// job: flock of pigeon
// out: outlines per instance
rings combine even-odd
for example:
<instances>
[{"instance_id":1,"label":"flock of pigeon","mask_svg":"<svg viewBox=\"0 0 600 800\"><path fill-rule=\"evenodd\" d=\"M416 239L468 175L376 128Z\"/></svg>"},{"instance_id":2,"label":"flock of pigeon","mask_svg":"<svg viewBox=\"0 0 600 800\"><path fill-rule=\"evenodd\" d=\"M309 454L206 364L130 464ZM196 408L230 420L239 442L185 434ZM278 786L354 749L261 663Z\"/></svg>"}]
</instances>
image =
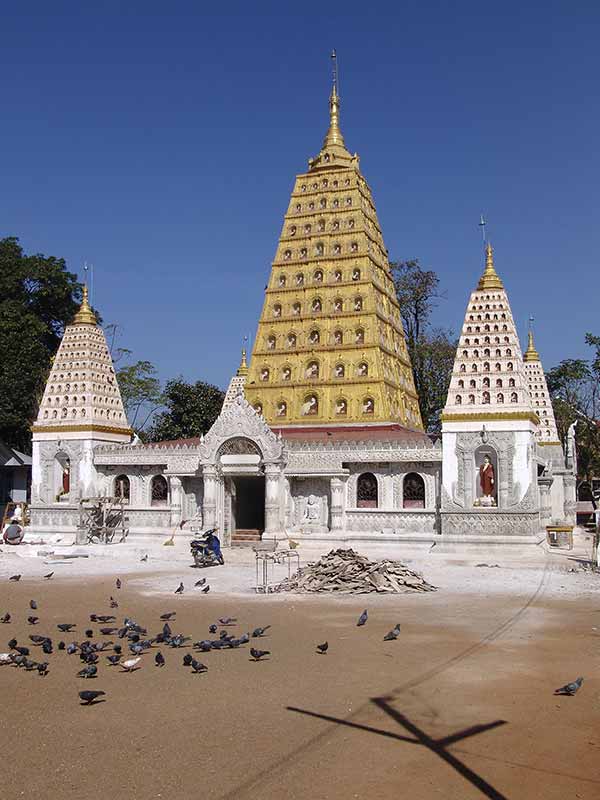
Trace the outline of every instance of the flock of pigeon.
<instances>
[{"instance_id":1,"label":"flock of pigeon","mask_svg":"<svg viewBox=\"0 0 600 800\"><path fill-rule=\"evenodd\" d=\"M189 643L192 637L173 632L171 626L178 612L172 611L161 614L162 629L153 636L148 636L148 630L126 615L121 626L117 625L116 615L90 613L90 623L99 624L99 634L104 637L114 637L120 641L94 641L94 629L85 629L85 640L68 643L59 640L55 648L71 656L78 655L83 667L75 674L82 679L93 679L97 677L101 654L105 654L107 664L128 673L139 669L142 656L156 646L177 649ZM208 672L208 667L194 656L220 649L236 649L264 636L271 626L260 627L236 637L230 630L238 621L232 617L222 617L208 628L209 635L219 637L202 639L192 643L194 654L187 652L181 661L194 675ZM8 643L8 652L0 654L0 666L9 665L44 676L48 674L49 660L36 661L31 658L30 646L39 647L44 655L51 656L54 652L55 644L49 635L30 634L29 638L31 645L20 645L14 637ZM79 695L82 705L92 705L107 693L101 690L81 690ZM558 695L574 696L583 683L583 677L578 678L554 691ZM251 661L258 662L270 655L270 651L250 646ZM398 623L383 637L383 641L395 641L400 635L401 627ZM77 623L58 623L57 628L61 634L71 634ZM166 658L160 649L155 652L154 662L157 669L165 666ZM316 645L316 654L326 655L330 644L326 641ZM369 621L366 608L358 618L356 625L361 628ZM40 622L39 616L31 615L26 618L29 625L34 626ZM204 577L194 585L206 592L209 588ZM7 611L0 619L1 624L10 624L12 617ZM117 600L111 596L109 602L111 609L119 608ZM37 611L38 603L32 599L29 603L30 610ZM174 594L184 593L184 584L180 583ZM20 580L21 575L12 575L9 580L15 582ZM43 576L48 581L54 576L52 572ZM117 577L116 586L119 590L123 584Z\"/></svg>"}]
</instances>

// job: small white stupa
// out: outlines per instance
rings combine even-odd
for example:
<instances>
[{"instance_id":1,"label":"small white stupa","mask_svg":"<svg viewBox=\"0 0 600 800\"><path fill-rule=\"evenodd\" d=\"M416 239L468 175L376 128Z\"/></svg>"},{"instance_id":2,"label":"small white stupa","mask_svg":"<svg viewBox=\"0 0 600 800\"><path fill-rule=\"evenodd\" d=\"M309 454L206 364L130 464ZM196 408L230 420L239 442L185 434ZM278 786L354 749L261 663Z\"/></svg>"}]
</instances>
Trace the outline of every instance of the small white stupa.
<instances>
[{"instance_id":1,"label":"small white stupa","mask_svg":"<svg viewBox=\"0 0 600 800\"><path fill-rule=\"evenodd\" d=\"M549 394L544 371L539 354L534 345L533 332L530 328L528 335L528 346L523 358L528 388L533 406L540 420L540 425L537 435L539 445L560 445L558 433L552 404Z\"/></svg>"},{"instance_id":2,"label":"small white stupa","mask_svg":"<svg viewBox=\"0 0 600 800\"><path fill-rule=\"evenodd\" d=\"M33 426L33 451L32 490L33 504L59 504L62 509L76 504L80 498L94 494L95 473L93 465L93 448L100 443L128 443L132 432L128 423L113 364L104 333L89 304L87 287L84 286L82 305L71 323L67 327L53 362L36 420Z\"/></svg>"}]
</instances>

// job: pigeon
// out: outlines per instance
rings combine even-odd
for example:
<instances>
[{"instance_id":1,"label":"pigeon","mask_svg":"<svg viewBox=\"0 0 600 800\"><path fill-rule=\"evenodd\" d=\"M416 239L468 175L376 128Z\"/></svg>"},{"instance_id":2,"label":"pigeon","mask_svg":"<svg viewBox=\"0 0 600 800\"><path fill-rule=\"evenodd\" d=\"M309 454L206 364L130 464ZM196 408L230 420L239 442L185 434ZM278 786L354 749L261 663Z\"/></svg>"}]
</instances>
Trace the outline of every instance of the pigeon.
<instances>
[{"instance_id":1,"label":"pigeon","mask_svg":"<svg viewBox=\"0 0 600 800\"><path fill-rule=\"evenodd\" d=\"M61 631L65 633L70 632L72 628L76 627L76 623L59 623L58 625L57 623L57 628Z\"/></svg>"},{"instance_id":2,"label":"pigeon","mask_svg":"<svg viewBox=\"0 0 600 800\"><path fill-rule=\"evenodd\" d=\"M165 624L163 625L162 634L164 638L170 638L172 634L172 630L167 621Z\"/></svg>"},{"instance_id":3,"label":"pigeon","mask_svg":"<svg viewBox=\"0 0 600 800\"><path fill-rule=\"evenodd\" d=\"M191 664L192 669L193 673L198 674L208 671L208 668L203 663L199 662L195 659L192 659Z\"/></svg>"},{"instance_id":4,"label":"pigeon","mask_svg":"<svg viewBox=\"0 0 600 800\"><path fill-rule=\"evenodd\" d=\"M112 615L97 615L97 621L101 623L107 623L116 621L116 617Z\"/></svg>"},{"instance_id":5,"label":"pigeon","mask_svg":"<svg viewBox=\"0 0 600 800\"><path fill-rule=\"evenodd\" d=\"M270 655L270 651L263 650L259 650L254 648L250 648L250 653L254 661L258 661L267 655Z\"/></svg>"},{"instance_id":6,"label":"pigeon","mask_svg":"<svg viewBox=\"0 0 600 800\"><path fill-rule=\"evenodd\" d=\"M163 667L165 664L165 659L161 652L160 651L156 653L155 658L155 665L158 667Z\"/></svg>"},{"instance_id":7,"label":"pigeon","mask_svg":"<svg viewBox=\"0 0 600 800\"><path fill-rule=\"evenodd\" d=\"M98 662L99 658L97 654L93 653L85 653L87 654L82 654L81 657L85 662L87 664L95 664Z\"/></svg>"},{"instance_id":8,"label":"pigeon","mask_svg":"<svg viewBox=\"0 0 600 800\"><path fill-rule=\"evenodd\" d=\"M581 686L583 682L584 678L579 676L575 681L569 683L555 690L554 694L557 695L571 696L575 695Z\"/></svg>"},{"instance_id":9,"label":"pigeon","mask_svg":"<svg viewBox=\"0 0 600 800\"><path fill-rule=\"evenodd\" d=\"M110 600L110 607L113 608L118 608L118 602L111 597Z\"/></svg>"},{"instance_id":10,"label":"pigeon","mask_svg":"<svg viewBox=\"0 0 600 800\"><path fill-rule=\"evenodd\" d=\"M48 637L42 635L38 635L32 634L33 635L29 635L29 638L32 643L38 645L42 645L44 642L49 641Z\"/></svg>"},{"instance_id":11,"label":"pigeon","mask_svg":"<svg viewBox=\"0 0 600 800\"><path fill-rule=\"evenodd\" d=\"M36 665L36 668L40 676L46 676L48 673L48 662L41 662Z\"/></svg>"},{"instance_id":12,"label":"pigeon","mask_svg":"<svg viewBox=\"0 0 600 800\"><path fill-rule=\"evenodd\" d=\"M329 646L327 641L323 642L325 643L319 644L317 646L317 650L319 654L326 654Z\"/></svg>"},{"instance_id":13,"label":"pigeon","mask_svg":"<svg viewBox=\"0 0 600 800\"><path fill-rule=\"evenodd\" d=\"M362 612L362 613L358 619L357 624L358 627L363 626L365 625L368 619L368 613L366 609Z\"/></svg>"},{"instance_id":14,"label":"pigeon","mask_svg":"<svg viewBox=\"0 0 600 800\"><path fill-rule=\"evenodd\" d=\"M182 594L184 591L184 586L183 582L180 582L179 586L177 588L174 593L177 594Z\"/></svg>"},{"instance_id":15,"label":"pigeon","mask_svg":"<svg viewBox=\"0 0 600 800\"><path fill-rule=\"evenodd\" d=\"M64 641L59 641L59 642L57 647L59 651L62 651L66 649L66 646Z\"/></svg>"},{"instance_id":16,"label":"pigeon","mask_svg":"<svg viewBox=\"0 0 600 800\"><path fill-rule=\"evenodd\" d=\"M24 663L25 670L28 671L32 671L36 669L37 669L37 662L27 659Z\"/></svg>"},{"instance_id":17,"label":"pigeon","mask_svg":"<svg viewBox=\"0 0 600 800\"><path fill-rule=\"evenodd\" d=\"M37 610L38 606L36 601L32 599L29 603L29 606L31 610Z\"/></svg>"},{"instance_id":18,"label":"pigeon","mask_svg":"<svg viewBox=\"0 0 600 800\"><path fill-rule=\"evenodd\" d=\"M122 652L122 646L118 644L115 644L113 648L115 654L121 654Z\"/></svg>"},{"instance_id":19,"label":"pigeon","mask_svg":"<svg viewBox=\"0 0 600 800\"><path fill-rule=\"evenodd\" d=\"M192 662L193 658L193 656L192 655L188 653L183 656L183 666L190 666Z\"/></svg>"},{"instance_id":20,"label":"pigeon","mask_svg":"<svg viewBox=\"0 0 600 800\"><path fill-rule=\"evenodd\" d=\"M168 612L161 615L160 618L161 621L167 621L171 620L175 617L177 612L173 611L175 612Z\"/></svg>"},{"instance_id":21,"label":"pigeon","mask_svg":"<svg viewBox=\"0 0 600 800\"><path fill-rule=\"evenodd\" d=\"M207 593L210 591L210 585L206 585L201 591L206 594Z\"/></svg>"},{"instance_id":22,"label":"pigeon","mask_svg":"<svg viewBox=\"0 0 600 800\"><path fill-rule=\"evenodd\" d=\"M100 696L104 696L106 693L103 691L80 691L79 696L82 701L82 705L90 705L94 703Z\"/></svg>"},{"instance_id":23,"label":"pigeon","mask_svg":"<svg viewBox=\"0 0 600 800\"><path fill-rule=\"evenodd\" d=\"M108 662L113 666L117 665L120 662L121 656L120 654L116 654L114 655L109 655L106 657Z\"/></svg>"},{"instance_id":24,"label":"pigeon","mask_svg":"<svg viewBox=\"0 0 600 800\"><path fill-rule=\"evenodd\" d=\"M138 658L129 659L120 663L120 665L126 672L130 672L134 671L138 664L141 659L140 657L136 657Z\"/></svg>"},{"instance_id":25,"label":"pigeon","mask_svg":"<svg viewBox=\"0 0 600 800\"><path fill-rule=\"evenodd\" d=\"M201 587L205 585L207 580L206 577L203 577L194 584L195 587Z\"/></svg>"},{"instance_id":26,"label":"pigeon","mask_svg":"<svg viewBox=\"0 0 600 800\"><path fill-rule=\"evenodd\" d=\"M89 639L93 638L94 634L93 630L91 629L87 629L85 632L85 636Z\"/></svg>"},{"instance_id":27,"label":"pigeon","mask_svg":"<svg viewBox=\"0 0 600 800\"><path fill-rule=\"evenodd\" d=\"M79 648L78 644L76 642L72 642L74 643L69 644L66 649L67 654L72 655L76 653Z\"/></svg>"},{"instance_id":28,"label":"pigeon","mask_svg":"<svg viewBox=\"0 0 600 800\"><path fill-rule=\"evenodd\" d=\"M142 562L147 562L148 560L148 555L147 553L143 555L140 560Z\"/></svg>"},{"instance_id":29,"label":"pigeon","mask_svg":"<svg viewBox=\"0 0 600 800\"><path fill-rule=\"evenodd\" d=\"M11 618L11 614L7 611L0 619L0 623L5 624L11 623L10 622Z\"/></svg>"},{"instance_id":30,"label":"pigeon","mask_svg":"<svg viewBox=\"0 0 600 800\"><path fill-rule=\"evenodd\" d=\"M214 623L210 625L208 629L209 631L209 633L214 634L217 632L218 628L217 624L214 624Z\"/></svg>"},{"instance_id":31,"label":"pigeon","mask_svg":"<svg viewBox=\"0 0 600 800\"><path fill-rule=\"evenodd\" d=\"M264 627L259 627L255 628L252 634L252 637L255 638L262 637L267 630L272 626L268 625Z\"/></svg>"},{"instance_id":32,"label":"pigeon","mask_svg":"<svg viewBox=\"0 0 600 800\"><path fill-rule=\"evenodd\" d=\"M400 633L400 624L398 623L395 627L384 636L383 641L392 641L397 639Z\"/></svg>"},{"instance_id":33,"label":"pigeon","mask_svg":"<svg viewBox=\"0 0 600 800\"><path fill-rule=\"evenodd\" d=\"M250 640L250 635L249 633L245 633L237 640L240 644L244 644L249 642Z\"/></svg>"},{"instance_id":34,"label":"pigeon","mask_svg":"<svg viewBox=\"0 0 600 800\"><path fill-rule=\"evenodd\" d=\"M81 670L77 673L78 677L85 678L92 678L96 677L98 669L96 665L90 664Z\"/></svg>"},{"instance_id":35,"label":"pigeon","mask_svg":"<svg viewBox=\"0 0 600 800\"><path fill-rule=\"evenodd\" d=\"M22 646L15 646L13 649L17 651L20 655L29 656L30 652L29 648Z\"/></svg>"},{"instance_id":36,"label":"pigeon","mask_svg":"<svg viewBox=\"0 0 600 800\"><path fill-rule=\"evenodd\" d=\"M8 643L9 650L10 649L15 649L18 643L16 638L12 638Z\"/></svg>"},{"instance_id":37,"label":"pigeon","mask_svg":"<svg viewBox=\"0 0 600 800\"><path fill-rule=\"evenodd\" d=\"M53 652L53 646L51 640L47 640L42 643L42 651L47 655L51 655Z\"/></svg>"},{"instance_id":38,"label":"pigeon","mask_svg":"<svg viewBox=\"0 0 600 800\"><path fill-rule=\"evenodd\" d=\"M219 622L220 624L225 626L233 624L237 622L237 618L227 617L222 617L224 618L219 618Z\"/></svg>"},{"instance_id":39,"label":"pigeon","mask_svg":"<svg viewBox=\"0 0 600 800\"><path fill-rule=\"evenodd\" d=\"M194 643L194 647L200 648L199 649L203 652L207 652L211 650L212 649L212 645L210 641L211 640L201 640L201 641Z\"/></svg>"},{"instance_id":40,"label":"pigeon","mask_svg":"<svg viewBox=\"0 0 600 800\"><path fill-rule=\"evenodd\" d=\"M51 572L43 576L44 579L49 580L53 577L54 573L55 572Z\"/></svg>"},{"instance_id":41,"label":"pigeon","mask_svg":"<svg viewBox=\"0 0 600 800\"><path fill-rule=\"evenodd\" d=\"M17 574L9 577L9 581L17 582L20 580L21 576L21 574Z\"/></svg>"},{"instance_id":42,"label":"pigeon","mask_svg":"<svg viewBox=\"0 0 600 800\"><path fill-rule=\"evenodd\" d=\"M110 627L104 627L99 629L101 634L105 636L111 636L118 632L118 628Z\"/></svg>"},{"instance_id":43,"label":"pigeon","mask_svg":"<svg viewBox=\"0 0 600 800\"><path fill-rule=\"evenodd\" d=\"M38 623L39 621L39 617L34 616L30 616L26 618L29 624L34 625Z\"/></svg>"},{"instance_id":44,"label":"pigeon","mask_svg":"<svg viewBox=\"0 0 600 800\"><path fill-rule=\"evenodd\" d=\"M121 588L122 584L121 580L118 577L116 580L116 588L119 589Z\"/></svg>"},{"instance_id":45,"label":"pigeon","mask_svg":"<svg viewBox=\"0 0 600 800\"><path fill-rule=\"evenodd\" d=\"M13 654L11 653L0 653L0 665L5 665L14 663L13 662Z\"/></svg>"}]
</instances>

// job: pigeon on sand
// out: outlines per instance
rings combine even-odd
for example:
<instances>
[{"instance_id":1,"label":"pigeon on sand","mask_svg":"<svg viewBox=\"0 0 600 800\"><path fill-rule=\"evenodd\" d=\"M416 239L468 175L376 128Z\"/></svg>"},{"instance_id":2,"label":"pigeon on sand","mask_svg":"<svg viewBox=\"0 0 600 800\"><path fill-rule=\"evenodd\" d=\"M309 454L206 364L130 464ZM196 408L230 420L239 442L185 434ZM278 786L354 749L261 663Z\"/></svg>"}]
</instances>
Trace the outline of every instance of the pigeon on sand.
<instances>
[{"instance_id":1,"label":"pigeon on sand","mask_svg":"<svg viewBox=\"0 0 600 800\"><path fill-rule=\"evenodd\" d=\"M580 688L583 682L584 678L579 676L575 681L568 683L560 688L555 690L554 694L556 695L571 696L575 695Z\"/></svg>"},{"instance_id":2,"label":"pigeon on sand","mask_svg":"<svg viewBox=\"0 0 600 800\"><path fill-rule=\"evenodd\" d=\"M259 650L254 648L250 648L250 653L254 661L259 661L265 656L270 655L270 651L263 650Z\"/></svg>"},{"instance_id":3,"label":"pigeon on sand","mask_svg":"<svg viewBox=\"0 0 600 800\"><path fill-rule=\"evenodd\" d=\"M323 642L325 643L319 644L318 644L316 649L319 654L326 654L329 646L328 641Z\"/></svg>"},{"instance_id":4,"label":"pigeon on sand","mask_svg":"<svg viewBox=\"0 0 600 800\"><path fill-rule=\"evenodd\" d=\"M363 626L365 625L368 619L368 613L366 609L362 612L362 613L358 619L357 624L358 627Z\"/></svg>"},{"instance_id":5,"label":"pigeon on sand","mask_svg":"<svg viewBox=\"0 0 600 800\"><path fill-rule=\"evenodd\" d=\"M79 696L82 701L81 705L92 705L97 698L106 694L105 692L100 690L96 691L89 691L85 690L79 692Z\"/></svg>"},{"instance_id":6,"label":"pigeon on sand","mask_svg":"<svg viewBox=\"0 0 600 800\"><path fill-rule=\"evenodd\" d=\"M130 659L124 661L119 664L126 672L131 672L135 670L137 666L141 659L141 656L136 658Z\"/></svg>"}]
</instances>

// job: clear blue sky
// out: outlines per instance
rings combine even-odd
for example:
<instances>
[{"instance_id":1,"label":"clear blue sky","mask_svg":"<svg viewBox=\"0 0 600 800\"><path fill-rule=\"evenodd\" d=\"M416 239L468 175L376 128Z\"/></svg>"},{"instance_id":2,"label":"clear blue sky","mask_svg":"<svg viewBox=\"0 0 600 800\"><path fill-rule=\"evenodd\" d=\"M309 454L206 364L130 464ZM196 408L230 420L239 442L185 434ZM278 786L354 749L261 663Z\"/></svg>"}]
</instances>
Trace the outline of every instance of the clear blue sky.
<instances>
[{"instance_id":1,"label":"clear blue sky","mask_svg":"<svg viewBox=\"0 0 600 800\"><path fill-rule=\"evenodd\" d=\"M436 313L436 323L457 329L483 264L478 214L485 213L500 272L522 333L530 312L536 317L536 341L547 369L563 358L585 356L584 332L600 333L599 251L600 125L599 77L600 5L592 0L494 3L486 2L303 3L301 10L284 3L127 2L31 2L3 7L0 82L3 114L0 129L0 236L17 235L26 251L65 257L74 272L87 260L95 265L94 301L106 321L122 325L121 344L157 364L162 377L200 378L225 386L237 364L243 333L254 331L294 176L319 149L326 129L331 47L337 48L341 75L342 127L348 147L361 155L361 167L373 191L390 257L415 258L439 273L447 296Z\"/></svg>"}]
</instances>

